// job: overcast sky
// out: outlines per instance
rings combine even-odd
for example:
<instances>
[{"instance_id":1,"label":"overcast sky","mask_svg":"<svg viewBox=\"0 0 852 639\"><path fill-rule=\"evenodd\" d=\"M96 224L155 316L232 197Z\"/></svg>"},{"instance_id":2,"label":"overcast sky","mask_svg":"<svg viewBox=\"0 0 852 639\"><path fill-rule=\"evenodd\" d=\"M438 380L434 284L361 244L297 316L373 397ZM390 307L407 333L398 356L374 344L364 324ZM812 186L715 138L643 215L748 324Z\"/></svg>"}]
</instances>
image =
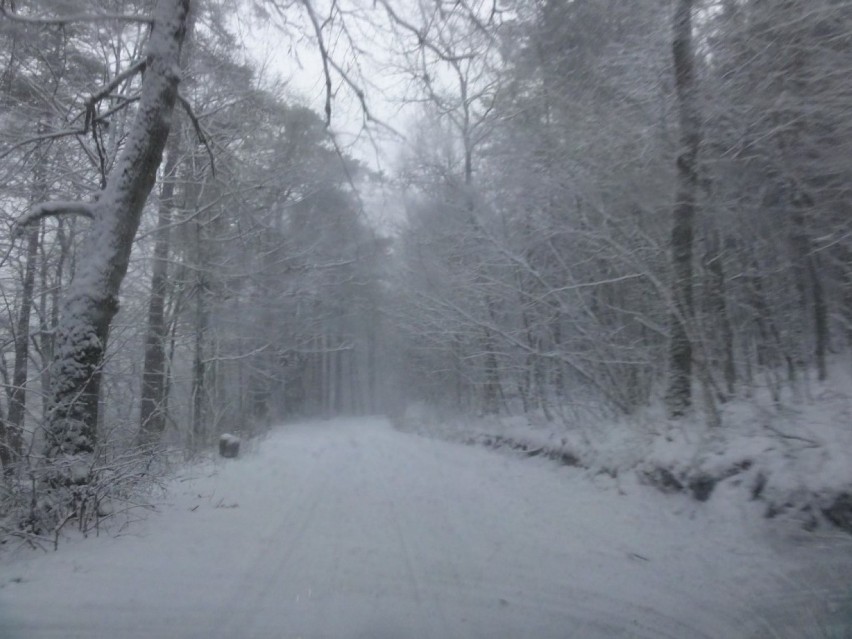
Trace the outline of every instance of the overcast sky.
<instances>
[{"instance_id":1,"label":"overcast sky","mask_svg":"<svg viewBox=\"0 0 852 639\"><path fill-rule=\"evenodd\" d=\"M321 57L310 23L298 6L288 11L289 26L283 28L280 18L273 16L273 20L261 20L251 15L243 15L237 22L237 28L245 44L247 54L270 76L286 80L288 96L324 115L326 89ZM389 65L391 44L389 37L375 30L371 33L364 32L365 24L361 21L357 26L362 32L354 34L362 51L357 54L357 69L352 51L345 43L338 42L331 53L335 60L350 67L352 80L363 88L366 102L372 115L404 135L412 120L414 107L402 104L409 79L393 72ZM386 171L393 165L405 142L381 125L373 124L365 129L364 110L353 90L332 70L333 93L332 108L332 130L341 149L372 166Z\"/></svg>"}]
</instances>

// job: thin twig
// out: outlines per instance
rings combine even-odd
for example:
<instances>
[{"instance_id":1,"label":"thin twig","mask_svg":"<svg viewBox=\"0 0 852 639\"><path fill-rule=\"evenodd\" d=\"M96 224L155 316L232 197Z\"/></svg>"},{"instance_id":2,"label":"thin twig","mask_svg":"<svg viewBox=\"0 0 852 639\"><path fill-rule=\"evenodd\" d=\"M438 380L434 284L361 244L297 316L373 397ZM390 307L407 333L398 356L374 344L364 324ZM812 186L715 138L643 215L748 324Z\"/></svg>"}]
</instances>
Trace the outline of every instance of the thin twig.
<instances>
[{"instance_id":1,"label":"thin twig","mask_svg":"<svg viewBox=\"0 0 852 639\"><path fill-rule=\"evenodd\" d=\"M307 11L310 20L313 26L321 56L325 81L326 94L325 105L326 126L330 128L332 113L332 83L329 65L329 55L327 50L322 32L322 28L317 17L312 4L309 0L301 0Z\"/></svg>"}]
</instances>

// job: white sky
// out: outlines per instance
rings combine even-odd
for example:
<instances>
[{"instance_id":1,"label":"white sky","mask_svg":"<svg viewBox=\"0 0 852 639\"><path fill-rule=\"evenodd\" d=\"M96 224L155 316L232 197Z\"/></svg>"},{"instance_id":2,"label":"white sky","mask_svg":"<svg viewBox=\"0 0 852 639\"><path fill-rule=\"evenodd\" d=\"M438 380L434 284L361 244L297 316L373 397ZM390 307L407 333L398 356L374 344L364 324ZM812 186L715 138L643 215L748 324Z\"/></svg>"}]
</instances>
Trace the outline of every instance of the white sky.
<instances>
[{"instance_id":1,"label":"white sky","mask_svg":"<svg viewBox=\"0 0 852 639\"><path fill-rule=\"evenodd\" d=\"M386 174L393 175L411 155L409 145L431 143L430 136L417 135L417 124L422 116L423 82L410 67L428 69L429 83L435 91L452 95L457 89L457 79L440 59L420 59L416 51L422 52L406 29L391 24L381 4L370 0L346 0L336 8L345 12L345 23L340 23L340 13L335 14L331 27L324 28L325 44L334 63L344 69L354 88L332 67L332 130L338 145L345 153ZM246 47L246 52L267 74L285 80L292 99L311 108L321 115L325 114L326 90L322 60L308 12L300 1L295 0L283 16L272 9L270 15L261 19L248 13L235 17L235 25ZM402 195L391 187L372 186L360 193L370 219L377 227L386 227L401 219ZM422 9L416 0L394 0L390 5L395 14L413 26L435 17L421 15ZM311 0L318 20L323 21L329 10L326 0ZM458 53L476 53L478 39L470 40L458 40ZM455 32L451 24L426 37L464 37L464 31ZM371 116L381 122L365 125L365 113L355 88L362 91ZM470 86L488 82L488 78L471 71ZM454 110L456 100L451 97L440 109ZM469 25L463 20L456 25L466 29Z\"/></svg>"},{"instance_id":2,"label":"white sky","mask_svg":"<svg viewBox=\"0 0 852 639\"><path fill-rule=\"evenodd\" d=\"M312 27L300 5L290 10L288 30L282 30L279 20L261 21L249 15L237 17L235 27L246 48L246 53L272 81L275 77L287 82L286 94L292 99L311 108L324 118L326 90L321 58ZM357 60L360 70L354 70L352 77L363 89L370 113L403 134L407 134L415 120L416 106L403 100L411 80L410 76L393 72L388 63L392 46L389 33L383 37L376 31L358 34L358 46L362 48ZM353 90L332 70L333 91L332 112L332 130L341 149L373 169L392 175L405 148L406 140L375 124L364 127L364 111ZM403 194L391 182L358 184L359 195L368 223L384 234L392 234L404 218ZM337 61L354 63L349 48L339 45L332 53Z\"/></svg>"},{"instance_id":3,"label":"white sky","mask_svg":"<svg viewBox=\"0 0 852 639\"><path fill-rule=\"evenodd\" d=\"M247 53L266 73L287 82L287 93L295 100L311 108L324 118L326 90L321 58L310 23L297 5L288 12L289 30L283 31L278 18L263 23L249 16L237 21L237 30L245 44ZM401 104L406 88L401 84L409 80L394 74L388 66L390 42L382 42L377 29L370 33L353 34L362 50L357 56L358 69L352 69L352 79L362 88L371 114L403 134L413 118L412 107ZM404 142L381 126L374 124L365 129L363 109L352 89L332 70L333 93L332 110L332 129L342 149L372 167L385 170L392 165ZM354 58L347 46L337 42L337 50L332 52L333 58L347 64L354 64Z\"/></svg>"}]
</instances>

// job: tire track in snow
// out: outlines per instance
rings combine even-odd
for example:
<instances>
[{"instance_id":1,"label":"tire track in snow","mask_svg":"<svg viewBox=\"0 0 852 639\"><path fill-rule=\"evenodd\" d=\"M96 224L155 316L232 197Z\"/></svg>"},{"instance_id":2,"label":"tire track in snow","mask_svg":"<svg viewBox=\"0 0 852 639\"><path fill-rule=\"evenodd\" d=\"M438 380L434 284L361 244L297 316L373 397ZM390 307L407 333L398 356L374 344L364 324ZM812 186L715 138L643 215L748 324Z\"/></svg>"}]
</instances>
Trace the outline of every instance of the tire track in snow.
<instances>
[{"instance_id":1,"label":"tire track in snow","mask_svg":"<svg viewBox=\"0 0 852 639\"><path fill-rule=\"evenodd\" d=\"M428 593L431 607L429 610L436 616L443 632L432 635L439 637L449 637L453 636L444 608L443 602L429 582L424 584L417 573L427 575L428 571L424 570L426 563L422 559L422 555L415 555L412 550L400 523L400 517L394 501L389 502L390 517L404 560L410 583L414 591L416 604L424 613L424 617L428 619L428 613L424 608L424 597ZM405 526L409 533L415 529L409 526Z\"/></svg>"},{"instance_id":2,"label":"tire track in snow","mask_svg":"<svg viewBox=\"0 0 852 639\"><path fill-rule=\"evenodd\" d=\"M306 496L284 513L271 535L264 535L264 539L270 540L244 573L239 585L232 592L206 637L220 637L227 639L252 636L251 631L267 599L276 593L272 587L287 571L288 563L310 529L319 506L322 502L330 480L329 473L324 473L317 488L306 492ZM284 541L279 546L277 540Z\"/></svg>"},{"instance_id":3,"label":"tire track in snow","mask_svg":"<svg viewBox=\"0 0 852 639\"><path fill-rule=\"evenodd\" d=\"M449 617L446 607L450 601L455 609L473 611L475 603L471 595L475 587L470 575L465 579L458 568L470 554L471 541L459 534L449 515L449 500L441 479L433 476L425 491L422 483L412 480L412 475L400 467L398 455L389 457L396 465L395 474L407 478L399 490L401 497L412 505L402 512L406 530L419 532L412 541L421 571L424 575L436 607L440 609L445 636L451 636ZM415 460L421 460L425 464L441 463L430 441L423 441L424 446L406 450L405 458L409 465ZM456 630L456 634L475 639L491 639L490 633L480 632L475 625L468 624L467 613L459 614L458 622L464 625ZM416 505L423 502L430 502L437 507L431 509L431 515L438 518L427 527L420 518L413 518L414 514L420 512ZM437 562L428 558L439 547L441 552ZM437 572L429 570L430 563L437 563ZM396 508L397 529L399 530L400 511Z\"/></svg>"},{"instance_id":4,"label":"tire track in snow","mask_svg":"<svg viewBox=\"0 0 852 639\"><path fill-rule=\"evenodd\" d=\"M541 581L537 567L519 571L517 565L513 572L480 580L476 591L458 586L462 581L458 572L448 581L432 575L428 583L434 588L439 585L455 588L454 596L465 592L472 606L474 599L481 608L498 601L501 606L518 606L528 609L533 614L547 613L555 618L562 618L579 624L578 633L596 631L595 637L620 636L653 639L659 638L678 639L689 637L711 639L718 636L727 636L726 632L707 634L676 616L637 602L613 596L595 589L584 588L580 579L575 579L576 583L546 583ZM445 551L454 554L462 548L471 548L477 542L471 541L471 532L478 532L482 543L482 533L487 533L486 521L501 521L484 513L470 512L470 504L485 504L495 500L469 496L461 501L468 509L458 507L444 486L448 485L457 491L463 491L478 484L447 484L440 475L433 475L434 484L428 486L427 494L439 494L446 497L446 508L440 509L443 527L450 533L436 537L433 542L439 540ZM439 451L448 451L448 444L431 440L413 441L409 439L411 446L405 446L407 467L414 466L416 461L433 464L439 460ZM512 564L513 555L505 556L499 554L495 561ZM407 492L417 494L419 486L410 484ZM405 526L410 530L417 530L421 527L417 523ZM463 536L457 524L462 524L469 532ZM523 591L519 591L513 584L523 584ZM606 561L612 558L597 550ZM399 438L412 438L406 434L399 434ZM572 530L566 530L565 535L572 535ZM410 508L407 512L409 517L413 514ZM585 532L590 526L582 526Z\"/></svg>"}]
</instances>

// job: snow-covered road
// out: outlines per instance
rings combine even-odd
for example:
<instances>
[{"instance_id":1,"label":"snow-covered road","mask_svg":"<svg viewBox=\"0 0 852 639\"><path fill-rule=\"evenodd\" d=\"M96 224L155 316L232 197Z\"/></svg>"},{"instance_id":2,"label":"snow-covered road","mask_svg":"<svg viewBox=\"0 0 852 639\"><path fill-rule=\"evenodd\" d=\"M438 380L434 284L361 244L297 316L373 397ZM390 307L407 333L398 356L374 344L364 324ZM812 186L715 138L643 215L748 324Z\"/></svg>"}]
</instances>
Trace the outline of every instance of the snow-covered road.
<instances>
[{"instance_id":1,"label":"snow-covered road","mask_svg":"<svg viewBox=\"0 0 852 639\"><path fill-rule=\"evenodd\" d=\"M588 478L581 471L397 432L381 419L362 419L309 424L277 430L240 459L200 466L192 479L175 482L170 503L122 536L69 542L56 553L5 559L0 565L0 636L4 639L72 638L103 639L159 638L512 639L635 637L686 639L790 636L789 621L769 611L806 610L832 593L831 586L803 580L801 555L757 540L758 522L752 526L722 498L699 507L679 497L666 497L631 482Z\"/></svg>"}]
</instances>

